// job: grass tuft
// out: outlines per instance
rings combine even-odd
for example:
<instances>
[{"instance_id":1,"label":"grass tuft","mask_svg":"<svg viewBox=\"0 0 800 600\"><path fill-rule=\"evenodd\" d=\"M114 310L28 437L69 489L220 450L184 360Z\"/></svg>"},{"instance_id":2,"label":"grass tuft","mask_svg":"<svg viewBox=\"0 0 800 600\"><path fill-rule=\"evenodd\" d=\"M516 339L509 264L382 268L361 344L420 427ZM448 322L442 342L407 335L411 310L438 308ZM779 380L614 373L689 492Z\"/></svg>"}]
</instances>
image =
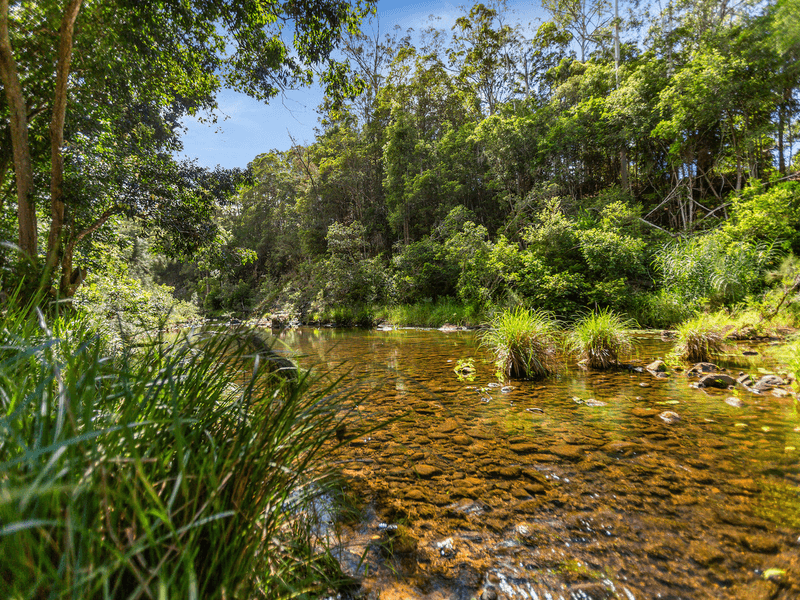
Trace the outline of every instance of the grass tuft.
<instances>
[{"instance_id":1,"label":"grass tuft","mask_svg":"<svg viewBox=\"0 0 800 600\"><path fill-rule=\"evenodd\" d=\"M0 320L0 583L9 598L279 598L329 594L343 578L339 565L317 540L310 516L331 472L322 459L341 420L343 394L334 394L329 387L318 387L306 372L291 380L266 367L267 360L235 335L203 331L168 340L158 335L137 341L137 346L113 353L101 335L82 317L47 319L39 312L7 310Z\"/></svg>"},{"instance_id":2,"label":"grass tuft","mask_svg":"<svg viewBox=\"0 0 800 600\"><path fill-rule=\"evenodd\" d=\"M722 313L709 314L704 313L679 325L677 329L677 340L674 353L679 359L693 363L710 361L713 356L723 353L726 336L726 330L730 329L728 316Z\"/></svg>"},{"instance_id":3,"label":"grass tuft","mask_svg":"<svg viewBox=\"0 0 800 600\"><path fill-rule=\"evenodd\" d=\"M578 321L568 337L568 346L570 350L579 356L580 360L585 360L590 368L606 369L618 364L619 355L630 352L633 347L629 330L635 328L635 323L624 319L609 309L604 309L597 311L593 311Z\"/></svg>"},{"instance_id":4,"label":"grass tuft","mask_svg":"<svg viewBox=\"0 0 800 600\"><path fill-rule=\"evenodd\" d=\"M519 307L513 310L505 310L494 317L488 325L489 329L482 334L481 344L490 349L494 356L499 373L508 378L528 379L540 379L552 373L556 366L556 342L555 337L558 331L558 324L550 313L538 310L534 311Z\"/></svg>"}]
</instances>

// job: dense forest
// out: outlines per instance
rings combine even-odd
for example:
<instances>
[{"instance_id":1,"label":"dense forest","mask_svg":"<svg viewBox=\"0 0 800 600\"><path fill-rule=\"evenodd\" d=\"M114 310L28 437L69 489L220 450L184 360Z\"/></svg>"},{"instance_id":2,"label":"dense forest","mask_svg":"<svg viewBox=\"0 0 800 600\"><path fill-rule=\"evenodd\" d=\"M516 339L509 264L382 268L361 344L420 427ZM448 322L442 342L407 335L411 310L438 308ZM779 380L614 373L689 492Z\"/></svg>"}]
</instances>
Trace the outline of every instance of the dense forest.
<instances>
[{"instance_id":1,"label":"dense forest","mask_svg":"<svg viewBox=\"0 0 800 600\"><path fill-rule=\"evenodd\" d=\"M498 598L494 584L548 585L560 597L635 597L652 596L782 598L798 597L798 427L800 277L800 0L673 0L663 4L600 0L542 0L542 23L522 25L502 1L465 7L453 26L381 31L373 0L0 0L0 595L4 598L374 598L382 593L360 579L418 584L444 598L439 576L462 597ZM215 119L224 89L266 101L318 80L325 92L314 142L258 155L246 168L208 169L181 157L185 118ZM275 325L300 321L344 325L488 325L470 333L283 330L280 338L265 331L265 316ZM750 342L728 355L729 339L790 337L783 348ZM327 351L349 336L350 354L334 361ZM640 339L651 353L622 365ZM559 376L574 358L583 366L576 378ZM705 363L712 357L730 362L730 373ZM676 330L633 336L636 326ZM595 369L618 370L591 385Z\"/></svg>"},{"instance_id":2,"label":"dense forest","mask_svg":"<svg viewBox=\"0 0 800 600\"><path fill-rule=\"evenodd\" d=\"M568 316L594 304L628 312L644 324L668 327L704 305L734 305L763 290L766 274L800 246L800 184L796 183L800 74L799 41L775 35L786 28L773 6L750 2L677 2L654 14L630 5L625 18L615 19L609 2L548 1L543 7L551 19L532 31L514 23L503 4L478 4L464 11L452 30L436 29L436 22L421 31L351 36L342 50L366 85L355 101L324 104L317 139L310 145L260 155L249 166L250 183L217 212L217 247L201 261L160 272L187 298L193 296L209 312L279 311L305 319L323 315L337 307L435 302L448 296L470 306L529 304Z\"/></svg>"},{"instance_id":3,"label":"dense forest","mask_svg":"<svg viewBox=\"0 0 800 600\"><path fill-rule=\"evenodd\" d=\"M212 84L197 77L206 64L224 65L198 33L195 43L207 52L182 75L183 92L154 89L149 99L121 75L105 83L104 94L129 94L100 111L92 104L91 79L73 91L64 137L63 192L73 202L66 212L53 195L37 204L58 216L63 232L51 228L47 247L36 250L44 259L46 279L61 262L59 296L139 312L170 304L169 291L210 315L261 315L270 312L303 319L320 319L343 307L371 322L375 307L452 301L478 315L491 306L526 304L570 316L587 307L603 306L628 313L644 325L670 326L701 308L757 303L769 282L793 277L792 253L800 251L800 152L800 37L796 23L797 2L677 1L661 6L624 2L616 16L608 1L544 0L542 24L522 26L502 2L467 7L451 29L438 29L436 20L416 31L341 28L334 67L314 143L258 155L245 170L207 170L172 158L180 145L179 117L213 107ZM265 98L309 75L294 64L269 83L237 70L249 57L231 58L226 83ZM2 237L30 250L14 204L20 180L10 178L11 152L4 144L2 170ZM44 125L31 135L33 193L45 188L43 176L53 166ZM152 76L171 49L117 59ZM9 246L2 256L3 287L8 291L25 275ZM85 64L108 56L77 55L76 73L108 78L109 69Z\"/></svg>"}]
</instances>

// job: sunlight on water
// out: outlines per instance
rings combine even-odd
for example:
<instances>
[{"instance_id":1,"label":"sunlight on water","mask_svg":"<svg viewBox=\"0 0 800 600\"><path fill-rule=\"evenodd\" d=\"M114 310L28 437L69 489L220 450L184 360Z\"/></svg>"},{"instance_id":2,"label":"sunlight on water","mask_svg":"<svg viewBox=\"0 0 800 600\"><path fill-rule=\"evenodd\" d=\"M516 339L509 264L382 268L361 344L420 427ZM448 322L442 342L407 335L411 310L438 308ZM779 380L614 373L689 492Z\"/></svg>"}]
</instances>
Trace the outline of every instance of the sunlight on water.
<instances>
[{"instance_id":1,"label":"sunlight on water","mask_svg":"<svg viewBox=\"0 0 800 600\"><path fill-rule=\"evenodd\" d=\"M353 431L393 418L389 424L349 444L341 460L355 496L364 500L364 518L354 526L341 528L340 559L364 580L363 591L370 598L800 598L800 417L793 397L736 390L694 389L682 371L663 377L631 369L609 372L585 371L572 364L545 382L499 382L474 334L416 330L382 331L299 330L283 332L281 339L294 350L301 365L343 374L367 393L348 427ZM775 369L769 346L761 345L755 358L735 349L720 363L734 376ZM631 366L641 366L668 353L671 347L654 336L641 335ZM471 358L477 370L475 381L460 380L454 369L457 361Z\"/></svg>"}]
</instances>

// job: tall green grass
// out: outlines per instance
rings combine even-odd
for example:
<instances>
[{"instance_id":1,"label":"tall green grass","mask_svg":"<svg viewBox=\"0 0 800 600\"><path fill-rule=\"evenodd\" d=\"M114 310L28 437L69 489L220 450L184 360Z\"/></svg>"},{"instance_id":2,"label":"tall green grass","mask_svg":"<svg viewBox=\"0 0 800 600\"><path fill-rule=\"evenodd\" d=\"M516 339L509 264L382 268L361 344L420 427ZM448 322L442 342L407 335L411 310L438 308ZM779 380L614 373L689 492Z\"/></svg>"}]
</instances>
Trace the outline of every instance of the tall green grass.
<instances>
[{"instance_id":1,"label":"tall green grass","mask_svg":"<svg viewBox=\"0 0 800 600\"><path fill-rule=\"evenodd\" d=\"M185 335L171 342L157 336L111 355L102 337L80 318L46 320L41 313L7 310L0 334L0 584L4 598L131 598L261 598L316 597L333 589L343 579L338 563L316 542L311 514L314 501L332 474L322 457L342 417L341 395L314 385L307 373L293 380L279 376L235 334L205 332Z\"/></svg>"},{"instance_id":2,"label":"tall green grass","mask_svg":"<svg viewBox=\"0 0 800 600\"><path fill-rule=\"evenodd\" d=\"M726 338L726 331L731 329L730 321L727 315L723 313L703 313L677 326L677 339L673 355L680 359L691 362L705 362L710 360L715 356L723 352Z\"/></svg>"},{"instance_id":3,"label":"tall green grass","mask_svg":"<svg viewBox=\"0 0 800 600\"><path fill-rule=\"evenodd\" d=\"M598 369L606 369L618 364L619 356L632 350L633 346L629 330L635 327L634 323L621 317L608 308L591 312L578 321L570 333L567 340L569 349L587 362L588 366Z\"/></svg>"},{"instance_id":4,"label":"tall green grass","mask_svg":"<svg viewBox=\"0 0 800 600\"><path fill-rule=\"evenodd\" d=\"M499 373L504 377L522 379L540 379L552 373L556 366L556 335L558 331L557 323L550 313L519 307L513 310L505 309L494 317L488 324L489 328L481 335L481 344L492 352Z\"/></svg>"},{"instance_id":5,"label":"tall green grass","mask_svg":"<svg viewBox=\"0 0 800 600\"><path fill-rule=\"evenodd\" d=\"M384 307L375 312L376 318L383 319L398 327L414 326L419 327L441 327L446 324L461 326L478 326L485 318L483 311L478 305L466 304L449 299L441 299L436 302L424 302Z\"/></svg>"}]
</instances>

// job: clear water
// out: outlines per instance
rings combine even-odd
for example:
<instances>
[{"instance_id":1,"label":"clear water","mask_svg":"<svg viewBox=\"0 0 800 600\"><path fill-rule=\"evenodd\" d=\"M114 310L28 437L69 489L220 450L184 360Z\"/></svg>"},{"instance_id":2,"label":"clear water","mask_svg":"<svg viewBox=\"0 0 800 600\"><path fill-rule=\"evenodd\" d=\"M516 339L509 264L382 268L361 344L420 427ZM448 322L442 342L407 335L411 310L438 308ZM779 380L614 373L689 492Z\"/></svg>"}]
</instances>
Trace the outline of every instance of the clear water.
<instances>
[{"instance_id":1,"label":"clear water","mask_svg":"<svg viewBox=\"0 0 800 600\"><path fill-rule=\"evenodd\" d=\"M465 598L599 599L800 598L800 418L796 401L790 396L692 388L685 373L672 373L665 378L629 370L599 373L568 365L556 376L543 382L509 382L515 389L502 392L474 332L446 333L420 330L358 331L298 329L280 335L302 365L344 376L348 394L359 404L349 418L349 433L381 427L358 437L336 458L364 510L358 522L337 528L338 557L348 570L363 581L360 593L365 598ZM723 363L732 375L779 371L767 345L735 348ZM656 336L642 334L630 364L641 365L668 354L671 346ZM474 381L462 381L453 370L458 359L473 358L478 372ZM758 351L754 357L742 356L743 349Z\"/></svg>"}]
</instances>

